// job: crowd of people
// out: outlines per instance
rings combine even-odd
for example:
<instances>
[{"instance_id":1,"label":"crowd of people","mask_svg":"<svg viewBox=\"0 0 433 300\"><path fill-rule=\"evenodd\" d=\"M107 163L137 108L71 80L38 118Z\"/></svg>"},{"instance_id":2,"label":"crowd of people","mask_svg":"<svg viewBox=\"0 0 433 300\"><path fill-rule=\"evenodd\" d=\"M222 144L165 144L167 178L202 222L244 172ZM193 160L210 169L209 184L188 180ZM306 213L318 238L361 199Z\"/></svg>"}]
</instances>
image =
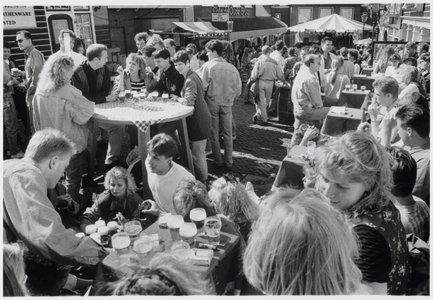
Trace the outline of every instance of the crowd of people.
<instances>
[{"instance_id":1,"label":"crowd of people","mask_svg":"<svg viewBox=\"0 0 433 300\"><path fill-rule=\"evenodd\" d=\"M333 39L325 36L318 45L287 47L281 39L273 45L249 45L235 54L230 41L209 40L200 51L194 43L181 48L173 40L142 32L135 36L137 52L128 55L124 66L119 66L115 82L111 83L107 46L93 43L85 49L72 30L60 30L60 50L46 59L33 45L31 32L19 31L16 38L19 48L26 54L25 71L17 72L9 59L10 46L4 41L4 124L10 159L3 162L4 224L4 296L83 294L93 282L82 278L68 266L92 270L113 251L89 236L77 236L97 220L117 221L120 226L131 220L139 219L140 211L152 216L149 220L154 223L164 213L180 215L188 222L192 208L203 208L208 216L220 216L223 231L239 237L240 254L229 267L231 294L238 295L247 290L254 294L282 295L429 294L428 283L419 282L416 290L411 279L417 270L412 263L407 234L411 234L429 243L429 158L430 152L429 56L428 45L408 43L402 51L387 46L374 63L372 100L367 110L370 121L359 124L358 130L336 136L320 136L319 131L331 106L338 104L343 88L373 60L369 49L333 49ZM236 124L232 109L235 99L242 96L247 104L254 98L255 110L252 121L259 126L269 126L269 116L274 115L282 87L290 88L295 120L292 144L305 146L309 140L317 140L319 145L304 172L304 189L280 188L258 198L250 182L245 185L233 176L233 141L236 137ZM179 161L179 121L153 125L145 162L146 179L151 193L142 197L130 167L139 159L136 126L107 125L100 127L100 137L90 137L91 120L97 104L118 101L119 93L126 90L169 95L171 100L194 108L193 114L186 119L194 170L188 170ZM216 293L213 283L191 269L186 261L176 253L155 253L133 273L99 287L97 295L208 295ZM90 138L108 139L103 190L88 208L80 193L88 144ZM229 173L211 182L209 178L206 154L211 151L216 168ZM120 155L125 133L129 133L131 152L125 162ZM26 130L20 130L19 123L25 123ZM65 175L65 186L59 181Z\"/></svg>"}]
</instances>

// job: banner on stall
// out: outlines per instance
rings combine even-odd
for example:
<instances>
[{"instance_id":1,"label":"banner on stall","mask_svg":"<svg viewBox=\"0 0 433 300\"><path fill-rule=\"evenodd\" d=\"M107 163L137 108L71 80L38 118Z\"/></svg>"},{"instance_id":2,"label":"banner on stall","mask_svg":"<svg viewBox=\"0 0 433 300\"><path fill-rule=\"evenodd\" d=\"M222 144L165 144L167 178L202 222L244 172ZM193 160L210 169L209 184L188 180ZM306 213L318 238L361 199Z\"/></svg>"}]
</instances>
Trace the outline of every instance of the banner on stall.
<instances>
[{"instance_id":1,"label":"banner on stall","mask_svg":"<svg viewBox=\"0 0 433 300\"><path fill-rule=\"evenodd\" d=\"M37 27L34 10L34 7L30 6L4 6L3 15L3 20L4 30L10 29L33 28Z\"/></svg>"}]
</instances>

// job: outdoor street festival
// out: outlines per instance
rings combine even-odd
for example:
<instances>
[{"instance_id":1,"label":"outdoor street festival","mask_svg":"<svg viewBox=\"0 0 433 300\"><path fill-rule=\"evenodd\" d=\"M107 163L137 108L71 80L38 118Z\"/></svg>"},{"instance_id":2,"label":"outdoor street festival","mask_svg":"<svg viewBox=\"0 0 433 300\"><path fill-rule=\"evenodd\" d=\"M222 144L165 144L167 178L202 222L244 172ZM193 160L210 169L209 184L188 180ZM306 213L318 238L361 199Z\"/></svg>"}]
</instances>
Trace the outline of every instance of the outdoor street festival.
<instances>
[{"instance_id":1,"label":"outdoor street festival","mask_svg":"<svg viewBox=\"0 0 433 300\"><path fill-rule=\"evenodd\" d=\"M324 3L308 2L266 4L137 5L33 6L3 6L3 296L122 296L197 295L215 296L318 295L430 295L430 216L430 3Z\"/></svg>"}]
</instances>

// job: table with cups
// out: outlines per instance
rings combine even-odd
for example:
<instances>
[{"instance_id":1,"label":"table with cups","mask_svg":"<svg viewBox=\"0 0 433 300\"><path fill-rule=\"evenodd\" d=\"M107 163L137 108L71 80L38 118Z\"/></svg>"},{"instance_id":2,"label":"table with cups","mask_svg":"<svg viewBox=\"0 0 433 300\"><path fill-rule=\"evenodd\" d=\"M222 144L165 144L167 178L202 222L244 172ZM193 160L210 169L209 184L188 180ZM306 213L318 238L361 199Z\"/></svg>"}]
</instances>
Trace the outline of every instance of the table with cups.
<instances>
[{"instance_id":1,"label":"table with cups","mask_svg":"<svg viewBox=\"0 0 433 300\"><path fill-rule=\"evenodd\" d=\"M240 241L238 236L221 231L222 225L220 217L216 216L206 216L205 209L198 208L191 210L189 217L191 222L185 222L181 215L161 214L157 221L143 231L140 221L131 221L121 226L117 226L115 231L107 229L111 238L106 246L115 249L98 265L92 289L90 294L94 294L98 288L107 282L114 281L124 276L132 273L141 265L145 265L147 260L156 252L169 252L174 253L190 264L192 269L200 273L214 283L217 294L222 294L229 279L234 277L230 272L232 264L236 263L240 250ZM86 234L90 235L97 241L103 244L103 240L98 234L101 230L95 225L86 226ZM110 221L108 225L113 226Z\"/></svg>"},{"instance_id":2,"label":"table with cups","mask_svg":"<svg viewBox=\"0 0 433 300\"><path fill-rule=\"evenodd\" d=\"M370 98L370 90L366 89L366 86L362 85L361 86L357 84L353 84L351 85L346 85L344 90L341 93L338 103L339 106L346 106L350 108L361 108L365 100Z\"/></svg>"},{"instance_id":3,"label":"table with cups","mask_svg":"<svg viewBox=\"0 0 433 300\"><path fill-rule=\"evenodd\" d=\"M143 175L143 190L144 194L149 194L150 190L147 184L147 175L145 165L145 160L147 156L147 143L150 139L150 125L163 123L180 120L182 124L178 131L181 147L180 151L185 159L186 166L192 173L194 171L191 151L189 145L189 141L186 122L186 118L194 113L194 107L190 106L185 106L175 101L169 99L168 94L163 94L161 98L156 95L148 95L144 92L129 91L119 92L119 100L112 102L108 102L96 105L95 109L95 113L92 118L91 130L93 134L89 147L91 156L90 160L89 171L90 178L92 181L95 167L96 142L99 130L98 126L101 124L120 125L133 125L138 127L137 133L138 137L138 147L141 160L141 167Z\"/></svg>"}]
</instances>

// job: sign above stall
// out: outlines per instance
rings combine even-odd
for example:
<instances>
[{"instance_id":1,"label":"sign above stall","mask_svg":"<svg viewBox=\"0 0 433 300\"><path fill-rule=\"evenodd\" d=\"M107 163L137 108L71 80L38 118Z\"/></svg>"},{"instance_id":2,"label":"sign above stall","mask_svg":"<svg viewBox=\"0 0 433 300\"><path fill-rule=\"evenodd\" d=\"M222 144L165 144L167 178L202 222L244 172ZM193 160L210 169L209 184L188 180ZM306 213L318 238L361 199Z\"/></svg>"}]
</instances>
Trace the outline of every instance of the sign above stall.
<instances>
[{"instance_id":1,"label":"sign above stall","mask_svg":"<svg viewBox=\"0 0 433 300\"><path fill-rule=\"evenodd\" d=\"M4 6L3 15L3 25L4 25L3 29L29 28L35 28L37 27L34 10L33 6Z\"/></svg>"}]
</instances>

